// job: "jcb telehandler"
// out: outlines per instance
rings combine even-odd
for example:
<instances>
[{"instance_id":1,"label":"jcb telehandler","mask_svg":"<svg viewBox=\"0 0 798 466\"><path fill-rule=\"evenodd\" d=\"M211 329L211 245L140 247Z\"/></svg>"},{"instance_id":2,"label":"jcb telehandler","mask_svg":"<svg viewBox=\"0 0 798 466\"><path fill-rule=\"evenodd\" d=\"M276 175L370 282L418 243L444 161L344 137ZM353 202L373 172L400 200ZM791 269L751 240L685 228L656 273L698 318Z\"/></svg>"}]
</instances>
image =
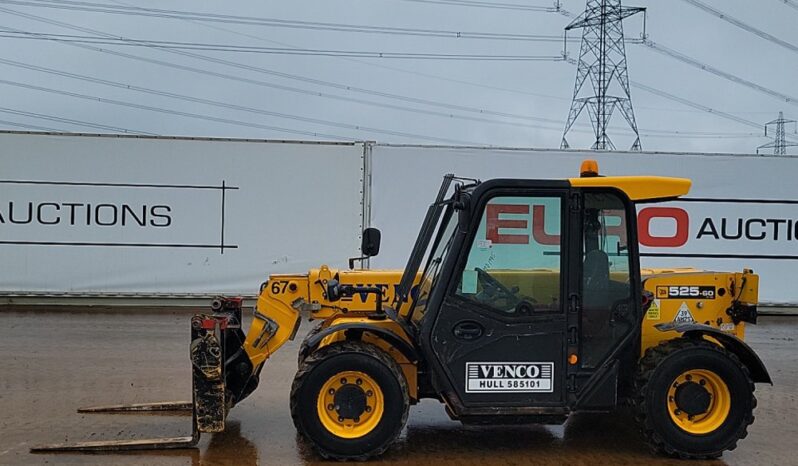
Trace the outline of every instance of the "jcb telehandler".
<instances>
[{"instance_id":1,"label":"jcb telehandler","mask_svg":"<svg viewBox=\"0 0 798 466\"><path fill-rule=\"evenodd\" d=\"M241 298L215 300L210 313L192 317L190 351L193 369L193 401L189 403L100 407L92 411L191 409L194 435L180 438L47 446L34 451L194 447L201 432L222 432L227 413L255 390L267 359L295 335L302 318L320 321L302 343L289 403L295 426L325 458L364 459L383 453L404 427L410 405L429 397L443 402L449 416L464 423L562 423L575 412L608 412L624 402L633 405L645 441L656 451L683 458L712 458L734 448L754 419L754 383L772 383L764 364L743 340L745 323L757 321L758 277L750 271L722 273L687 270L658 271L640 270L635 204L673 199L688 193L691 181L674 177L600 177L595 162L586 161L580 178L561 180L496 179L484 182L447 175L425 218L404 271L355 269L354 264L378 253L381 233L371 227L363 232L362 257L350 259L350 270L334 270L325 266L300 274L273 275L262 285L248 333L242 332Z\"/></svg>"}]
</instances>

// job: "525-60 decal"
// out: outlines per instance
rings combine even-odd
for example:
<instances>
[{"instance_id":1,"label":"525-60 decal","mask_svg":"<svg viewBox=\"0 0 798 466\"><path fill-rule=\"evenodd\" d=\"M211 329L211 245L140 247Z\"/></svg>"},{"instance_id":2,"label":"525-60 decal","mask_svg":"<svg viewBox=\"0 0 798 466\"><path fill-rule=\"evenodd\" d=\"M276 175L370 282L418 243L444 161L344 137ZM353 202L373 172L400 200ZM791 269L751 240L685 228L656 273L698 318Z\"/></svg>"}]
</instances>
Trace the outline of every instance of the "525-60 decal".
<instances>
[{"instance_id":1,"label":"525-60 decal","mask_svg":"<svg viewBox=\"0 0 798 466\"><path fill-rule=\"evenodd\" d=\"M689 299L714 299L716 294L716 290L714 286L657 286L656 291L657 298L666 299L670 298Z\"/></svg>"}]
</instances>

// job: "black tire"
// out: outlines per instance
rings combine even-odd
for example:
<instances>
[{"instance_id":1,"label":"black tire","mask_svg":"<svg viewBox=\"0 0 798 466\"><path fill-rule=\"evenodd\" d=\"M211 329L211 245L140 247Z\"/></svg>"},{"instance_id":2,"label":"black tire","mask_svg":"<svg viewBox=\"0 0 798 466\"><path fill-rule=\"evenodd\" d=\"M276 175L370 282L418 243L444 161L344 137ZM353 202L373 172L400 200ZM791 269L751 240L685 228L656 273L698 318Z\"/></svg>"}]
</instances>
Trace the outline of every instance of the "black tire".
<instances>
[{"instance_id":1,"label":"black tire","mask_svg":"<svg viewBox=\"0 0 798 466\"><path fill-rule=\"evenodd\" d=\"M635 382L635 398L634 402L637 422L646 441L654 452L684 459L707 459L720 457L724 451L736 448L737 442L747 436L747 428L754 420L753 411L757 403L754 394L754 385L748 370L735 355L721 346L702 339L679 338L662 342L657 346L649 348L640 362ZM710 370L726 384L731 401L731 405L727 416L719 426L710 432L701 434L690 433L678 426L669 413L668 391L678 376L687 370Z\"/></svg>"},{"instance_id":2,"label":"black tire","mask_svg":"<svg viewBox=\"0 0 798 466\"><path fill-rule=\"evenodd\" d=\"M307 334L301 342L297 357L297 368L301 367L302 364L307 356L308 346L308 341L313 337L319 333L324 329L323 322L320 322L312 328Z\"/></svg>"},{"instance_id":3,"label":"black tire","mask_svg":"<svg viewBox=\"0 0 798 466\"><path fill-rule=\"evenodd\" d=\"M311 442L313 446L323 458L341 460L364 460L381 454L396 440L406 422L409 410L409 396L407 382L397 363L383 351L375 346L358 341L343 341L326 346L308 355L297 372L292 386L290 406L293 421L299 433ZM317 403L319 392L326 382L336 374L345 371L357 371L365 373L376 382L383 395L383 413L378 423L371 431L359 438L346 439L333 434L322 424L317 411Z\"/></svg>"}]
</instances>

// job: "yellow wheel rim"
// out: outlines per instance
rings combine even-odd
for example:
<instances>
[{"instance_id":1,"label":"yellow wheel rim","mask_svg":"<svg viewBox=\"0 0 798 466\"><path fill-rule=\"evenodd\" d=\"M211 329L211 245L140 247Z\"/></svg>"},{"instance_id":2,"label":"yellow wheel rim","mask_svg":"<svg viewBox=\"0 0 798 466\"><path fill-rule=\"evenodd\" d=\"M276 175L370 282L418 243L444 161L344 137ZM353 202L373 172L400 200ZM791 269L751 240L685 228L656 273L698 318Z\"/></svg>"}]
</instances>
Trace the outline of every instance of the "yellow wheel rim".
<instances>
[{"instance_id":1,"label":"yellow wheel rim","mask_svg":"<svg viewBox=\"0 0 798 466\"><path fill-rule=\"evenodd\" d=\"M368 375L359 371L343 371L329 378L322 387L317 400L317 414L323 426L331 433L339 437L350 439L357 438L367 435L377 426L381 419L384 411L384 396L378 384Z\"/></svg>"},{"instance_id":2,"label":"yellow wheel rim","mask_svg":"<svg viewBox=\"0 0 798 466\"><path fill-rule=\"evenodd\" d=\"M731 406L731 396L728 387L721 377L712 371L704 369L692 369L684 372L676 378L669 388L668 392L667 407L671 418L678 427L691 434L699 435L711 433L720 427L728 417ZM697 398L701 400L697 403L692 400Z\"/></svg>"}]
</instances>

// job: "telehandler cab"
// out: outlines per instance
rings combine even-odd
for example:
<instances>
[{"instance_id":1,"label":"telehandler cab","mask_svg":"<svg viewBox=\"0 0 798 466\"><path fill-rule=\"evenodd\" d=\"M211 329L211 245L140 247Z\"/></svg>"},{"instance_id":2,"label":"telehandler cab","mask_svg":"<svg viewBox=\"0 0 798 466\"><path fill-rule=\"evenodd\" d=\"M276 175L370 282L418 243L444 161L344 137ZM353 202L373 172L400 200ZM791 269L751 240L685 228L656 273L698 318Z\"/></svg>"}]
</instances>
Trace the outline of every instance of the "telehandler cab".
<instances>
[{"instance_id":1,"label":"telehandler cab","mask_svg":"<svg viewBox=\"0 0 798 466\"><path fill-rule=\"evenodd\" d=\"M443 402L449 416L464 423L562 423L574 412L609 412L625 402L632 405L645 441L657 452L684 458L712 458L736 447L754 418L754 383L773 383L760 359L743 340L745 324L757 321L758 277L749 270L738 273L640 269L635 204L675 199L689 192L690 180L675 177L599 177L596 162L586 161L580 178L561 180L496 179L484 182L447 175L427 212L405 270L334 270L324 266L302 274L274 274L262 285L248 333L242 332L241 298L215 299L211 312L191 319L192 402L88 408L89 412L183 409L193 412L192 437L44 446L32 451L82 451L193 447L202 432L222 432L228 411L255 390L266 360L296 333L302 318L321 321L302 342L289 405L295 426L325 458L362 460L382 453L394 442L405 424L410 405L429 397ZM380 231L370 228L363 231L362 257L350 261L364 260L379 253Z\"/></svg>"}]
</instances>

